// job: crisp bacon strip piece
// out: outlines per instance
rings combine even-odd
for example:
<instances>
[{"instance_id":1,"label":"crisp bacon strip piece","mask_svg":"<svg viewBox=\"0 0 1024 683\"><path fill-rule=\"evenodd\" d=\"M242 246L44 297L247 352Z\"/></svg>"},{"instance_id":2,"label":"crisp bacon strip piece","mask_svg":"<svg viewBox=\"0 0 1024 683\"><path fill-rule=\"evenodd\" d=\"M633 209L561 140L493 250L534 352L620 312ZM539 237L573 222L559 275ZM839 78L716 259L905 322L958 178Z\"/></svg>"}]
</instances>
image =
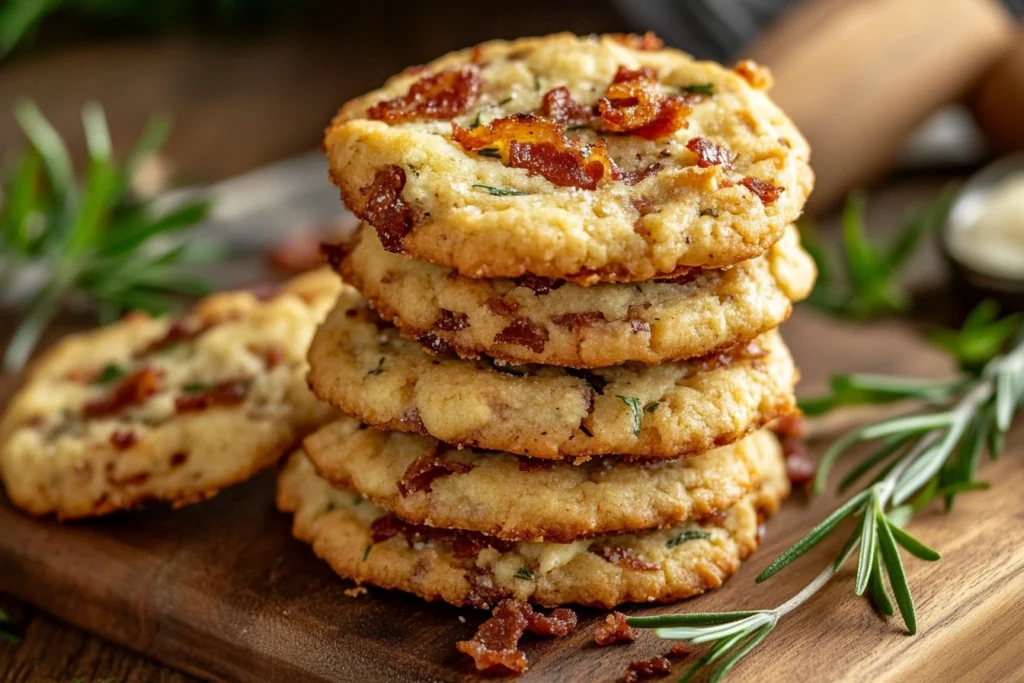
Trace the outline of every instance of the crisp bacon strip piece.
<instances>
[{"instance_id":1,"label":"crisp bacon strip piece","mask_svg":"<svg viewBox=\"0 0 1024 683\"><path fill-rule=\"evenodd\" d=\"M497 149L505 163L512 167L525 169L532 174L541 176L558 186L594 190L602 178L618 179L621 174L608 152L606 145L601 140L587 144L580 140L570 139L565 135L564 125L530 114L515 114L492 121L489 125L467 130L453 122L453 139L469 152L491 147Z\"/></svg>"},{"instance_id":2,"label":"crisp bacon strip piece","mask_svg":"<svg viewBox=\"0 0 1024 683\"><path fill-rule=\"evenodd\" d=\"M541 353L549 337L547 330L527 318L516 317L506 327L495 335L493 341L498 344L509 344L521 346L529 349L535 353Z\"/></svg>"},{"instance_id":3,"label":"crisp bacon strip piece","mask_svg":"<svg viewBox=\"0 0 1024 683\"><path fill-rule=\"evenodd\" d=\"M141 357L167 349L177 344L192 340L198 337L211 327L196 320L184 319L179 319L172 322L164 336L155 340L145 347L135 353L135 357Z\"/></svg>"},{"instance_id":4,"label":"crisp bacon strip piece","mask_svg":"<svg viewBox=\"0 0 1024 683\"><path fill-rule=\"evenodd\" d=\"M776 201L784 190L783 187L776 186L769 182L750 176L746 176L739 182L745 187L757 196L763 204L767 205Z\"/></svg>"},{"instance_id":5,"label":"crisp bacon strip piece","mask_svg":"<svg viewBox=\"0 0 1024 683\"><path fill-rule=\"evenodd\" d=\"M244 401L248 393L249 387L249 380L227 380L212 386L202 391L180 395L175 398L175 408L178 413L197 412L206 410L215 406L235 405Z\"/></svg>"},{"instance_id":6,"label":"crisp bacon strip piece","mask_svg":"<svg viewBox=\"0 0 1024 683\"><path fill-rule=\"evenodd\" d=\"M638 556L630 549L621 547L604 546L590 551L610 563L616 564L624 568L642 571L654 571L659 568L657 564L643 559Z\"/></svg>"},{"instance_id":7,"label":"crisp bacon strip piece","mask_svg":"<svg viewBox=\"0 0 1024 683\"><path fill-rule=\"evenodd\" d=\"M721 165L726 167L730 166L736 160L736 153L722 146L720 146L703 137L696 137L689 140L686 147L697 155L697 165L701 168L707 168L713 165Z\"/></svg>"},{"instance_id":8,"label":"crisp bacon strip piece","mask_svg":"<svg viewBox=\"0 0 1024 683\"><path fill-rule=\"evenodd\" d=\"M657 655L649 659L643 660L634 660L628 665L623 679L623 683L636 683L641 680L665 677L671 673L671 662L664 656Z\"/></svg>"},{"instance_id":9,"label":"crisp bacon strip piece","mask_svg":"<svg viewBox=\"0 0 1024 683\"><path fill-rule=\"evenodd\" d=\"M82 411L84 417L89 418L105 417L116 414L128 407L140 405L160 391L164 373L162 369L147 366L138 369L127 376L106 396L85 403Z\"/></svg>"},{"instance_id":10,"label":"crisp bacon strip piece","mask_svg":"<svg viewBox=\"0 0 1024 683\"><path fill-rule=\"evenodd\" d=\"M692 111L682 96L662 96L658 85L656 72L648 66L633 71L620 66L617 71L603 98L598 101L597 107L602 120L602 130L617 133L626 133L652 140L667 136L689 125L685 117Z\"/></svg>"},{"instance_id":11,"label":"crisp bacon strip piece","mask_svg":"<svg viewBox=\"0 0 1024 683\"><path fill-rule=\"evenodd\" d=\"M431 541L448 547L455 558L474 558L484 548L493 548L501 552L509 552L516 544L477 532L448 529L411 524L389 513L377 519L371 525L372 543L382 542L401 534L410 544L427 541Z\"/></svg>"},{"instance_id":12,"label":"crisp bacon strip piece","mask_svg":"<svg viewBox=\"0 0 1024 683\"><path fill-rule=\"evenodd\" d=\"M369 118L392 124L415 120L440 119L450 119L464 112L475 103L479 96L481 85L480 68L474 64L446 68L438 73L423 76L412 85L405 96L377 103L368 110Z\"/></svg>"},{"instance_id":13,"label":"crisp bacon strip piece","mask_svg":"<svg viewBox=\"0 0 1024 683\"><path fill-rule=\"evenodd\" d=\"M419 456L410 464L402 478L397 484L398 491L402 497L407 497L409 494L422 491L431 492L433 482L440 477L455 473L466 473L472 469L472 465L445 459L439 455L438 449L433 452Z\"/></svg>"},{"instance_id":14,"label":"crisp bacon strip piece","mask_svg":"<svg viewBox=\"0 0 1024 683\"><path fill-rule=\"evenodd\" d=\"M589 121L592 116L592 110L574 99L567 87L560 86L549 91L543 96L541 104L541 114L545 117L554 121L565 124L583 123Z\"/></svg>"},{"instance_id":15,"label":"crisp bacon strip piece","mask_svg":"<svg viewBox=\"0 0 1024 683\"><path fill-rule=\"evenodd\" d=\"M816 471L815 463L808 456L805 440L807 430L805 421L801 415L779 417L772 429L782 445L788 478L793 486L802 487L813 481Z\"/></svg>"},{"instance_id":16,"label":"crisp bacon strip piece","mask_svg":"<svg viewBox=\"0 0 1024 683\"><path fill-rule=\"evenodd\" d=\"M637 636L637 631L628 625L626 616L620 612L614 611L607 616L603 624L599 624L595 632L595 643L602 646L623 642L631 642L635 640Z\"/></svg>"},{"instance_id":17,"label":"crisp bacon strip piece","mask_svg":"<svg viewBox=\"0 0 1024 683\"><path fill-rule=\"evenodd\" d=\"M401 195L406 183L405 171L401 167L393 165L378 170L371 184L361 190L367 200L359 217L374 226L385 250L394 253L403 253L402 240L413 230L414 220L412 211ZM325 252L330 263L334 265L331 252Z\"/></svg>"},{"instance_id":18,"label":"crisp bacon strip piece","mask_svg":"<svg viewBox=\"0 0 1024 683\"><path fill-rule=\"evenodd\" d=\"M482 624L471 640L457 642L457 648L472 657L478 671L491 671L497 673L523 673L528 665L525 654L519 648L519 641L526 631L541 635L563 637L573 631L577 621L575 613L565 608L556 609L548 616L537 613L527 602L511 599L503 599L494 609L490 618Z\"/></svg>"}]
</instances>

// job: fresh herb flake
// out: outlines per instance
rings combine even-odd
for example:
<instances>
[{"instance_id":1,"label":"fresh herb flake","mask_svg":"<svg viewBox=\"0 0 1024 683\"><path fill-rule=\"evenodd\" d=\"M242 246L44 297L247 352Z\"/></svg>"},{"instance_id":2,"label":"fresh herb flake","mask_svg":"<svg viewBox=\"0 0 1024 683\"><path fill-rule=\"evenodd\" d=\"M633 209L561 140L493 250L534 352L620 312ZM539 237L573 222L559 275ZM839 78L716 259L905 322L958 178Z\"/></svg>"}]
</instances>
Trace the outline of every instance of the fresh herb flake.
<instances>
[{"instance_id":1,"label":"fresh herb flake","mask_svg":"<svg viewBox=\"0 0 1024 683\"><path fill-rule=\"evenodd\" d=\"M712 537L712 533L698 530L691 530L680 533L665 544L669 548L673 548L681 544L691 540L702 539L708 539Z\"/></svg>"},{"instance_id":2,"label":"fresh herb flake","mask_svg":"<svg viewBox=\"0 0 1024 683\"><path fill-rule=\"evenodd\" d=\"M368 558L372 549L373 545L372 544L365 547L364 553L362 557L362 561L366 561Z\"/></svg>"},{"instance_id":3,"label":"fresh herb flake","mask_svg":"<svg viewBox=\"0 0 1024 683\"><path fill-rule=\"evenodd\" d=\"M211 385L204 383L187 383L181 386L181 391L188 393L201 393L210 389Z\"/></svg>"},{"instance_id":4,"label":"fresh herb flake","mask_svg":"<svg viewBox=\"0 0 1024 683\"><path fill-rule=\"evenodd\" d=\"M367 376L376 376L382 374L384 371L383 366L385 361L385 357L380 357L377 366L373 369L367 372Z\"/></svg>"},{"instance_id":5,"label":"fresh herb flake","mask_svg":"<svg viewBox=\"0 0 1024 683\"><path fill-rule=\"evenodd\" d=\"M542 88L542 84L541 79L539 75L535 75L534 78L534 82L535 90L539 92Z\"/></svg>"},{"instance_id":6,"label":"fresh herb flake","mask_svg":"<svg viewBox=\"0 0 1024 683\"><path fill-rule=\"evenodd\" d=\"M95 381L96 384L108 384L119 379L125 375L125 371L121 366L111 363L105 366L97 377Z\"/></svg>"},{"instance_id":7,"label":"fresh herb flake","mask_svg":"<svg viewBox=\"0 0 1024 683\"><path fill-rule=\"evenodd\" d=\"M633 432L635 436L640 436L643 418L642 403L638 398L620 395L616 395L622 402L630 408L632 414L633 428Z\"/></svg>"},{"instance_id":8,"label":"fresh herb flake","mask_svg":"<svg viewBox=\"0 0 1024 683\"><path fill-rule=\"evenodd\" d=\"M493 196L520 196L527 195L530 193L516 190L512 190L479 184L475 184L471 187L484 190Z\"/></svg>"},{"instance_id":9,"label":"fresh herb flake","mask_svg":"<svg viewBox=\"0 0 1024 683\"><path fill-rule=\"evenodd\" d=\"M502 159L500 151L496 148L483 148L477 151L478 155L491 158Z\"/></svg>"},{"instance_id":10,"label":"fresh herb flake","mask_svg":"<svg viewBox=\"0 0 1024 683\"><path fill-rule=\"evenodd\" d=\"M531 580L535 578L534 573L530 570L526 568L521 568L516 572L514 576L519 579L526 580Z\"/></svg>"},{"instance_id":11,"label":"fresh herb flake","mask_svg":"<svg viewBox=\"0 0 1024 683\"><path fill-rule=\"evenodd\" d=\"M714 88L712 83L703 83L701 84L694 84L680 87L680 92L684 94L696 94L708 96L714 96Z\"/></svg>"},{"instance_id":12,"label":"fresh herb flake","mask_svg":"<svg viewBox=\"0 0 1024 683\"><path fill-rule=\"evenodd\" d=\"M658 402L654 402L652 403L647 405L645 409L646 413L652 413L659 407L660 403Z\"/></svg>"}]
</instances>

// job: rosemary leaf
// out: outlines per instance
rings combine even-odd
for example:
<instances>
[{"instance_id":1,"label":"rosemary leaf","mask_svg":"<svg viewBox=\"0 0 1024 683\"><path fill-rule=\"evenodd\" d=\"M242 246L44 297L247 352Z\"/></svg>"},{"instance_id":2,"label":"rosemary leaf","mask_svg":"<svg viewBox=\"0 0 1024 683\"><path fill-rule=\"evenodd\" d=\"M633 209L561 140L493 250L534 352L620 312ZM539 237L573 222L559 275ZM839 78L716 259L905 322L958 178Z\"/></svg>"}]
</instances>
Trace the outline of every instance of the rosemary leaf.
<instances>
[{"instance_id":1,"label":"rosemary leaf","mask_svg":"<svg viewBox=\"0 0 1024 683\"><path fill-rule=\"evenodd\" d=\"M941 555L936 551L930 548L910 534L902 529L894 525L890 525L889 529L896 542L917 558L927 561L936 561L941 559Z\"/></svg>"},{"instance_id":2,"label":"rosemary leaf","mask_svg":"<svg viewBox=\"0 0 1024 683\"><path fill-rule=\"evenodd\" d=\"M708 613L696 613L650 616L646 617L631 617L627 619L628 625L640 628L681 627L718 625L760 614L760 611L736 611L734 612Z\"/></svg>"},{"instance_id":3,"label":"rosemary leaf","mask_svg":"<svg viewBox=\"0 0 1024 683\"><path fill-rule=\"evenodd\" d=\"M854 594L861 597L867 589L873 566L873 561L877 552L876 539L878 519L876 512L878 509L876 497L871 497L864 511L861 528L861 540Z\"/></svg>"},{"instance_id":4,"label":"rosemary leaf","mask_svg":"<svg viewBox=\"0 0 1024 683\"><path fill-rule=\"evenodd\" d=\"M882 570L880 553L876 552L873 558L873 564L868 591L870 600L878 612L886 616L894 616L894 608L885 585L884 578Z\"/></svg>"},{"instance_id":5,"label":"rosemary leaf","mask_svg":"<svg viewBox=\"0 0 1024 683\"><path fill-rule=\"evenodd\" d=\"M641 434L643 415L642 403L638 398L620 395L615 395L631 410L632 421L633 425L632 430L634 435L638 436Z\"/></svg>"},{"instance_id":6,"label":"rosemary leaf","mask_svg":"<svg viewBox=\"0 0 1024 683\"><path fill-rule=\"evenodd\" d=\"M878 543L883 563L889 577L889 582L901 614L909 632L915 635L917 628L914 604L900 556L890 527L879 513L880 523L878 538Z\"/></svg>"},{"instance_id":7,"label":"rosemary leaf","mask_svg":"<svg viewBox=\"0 0 1024 683\"><path fill-rule=\"evenodd\" d=\"M709 680L709 683L717 683L721 681L742 658L759 645L768 637L774 628L774 623L763 627L754 633L747 642L743 644L734 652L723 663L712 675Z\"/></svg>"},{"instance_id":8,"label":"rosemary leaf","mask_svg":"<svg viewBox=\"0 0 1024 683\"><path fill-rule=\"evenodd\" d=\"M483 190L494 196L521 196L528 195L529 193L521 191L502 188L479 184L474 184L472 187Z\"/></svg>"}]
</instances>

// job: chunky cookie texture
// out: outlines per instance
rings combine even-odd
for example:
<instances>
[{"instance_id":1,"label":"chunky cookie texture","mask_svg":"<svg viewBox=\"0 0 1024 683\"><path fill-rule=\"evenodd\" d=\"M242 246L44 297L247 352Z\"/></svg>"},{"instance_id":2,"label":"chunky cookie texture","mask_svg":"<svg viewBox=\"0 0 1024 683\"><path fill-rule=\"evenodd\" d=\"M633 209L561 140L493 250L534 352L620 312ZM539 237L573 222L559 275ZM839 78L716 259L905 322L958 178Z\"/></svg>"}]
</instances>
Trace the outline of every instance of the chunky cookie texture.
<instances>
[{"instance_id":1,"label":"chunky cookie texture","mask_svg":"<svg viewBox=\"0 0 1024 683\"><path fill-rule=\"evenodd\" d=\"M678 51L614 36L559 36L490 42L449 55L391 78L383 87L344 105L324 137L333 179L348 207L376 229L384 249L451 267L467 277L519 277L526 274L570 280L586 285L602 281L639 281L684 273L691 268L728 266L758 256L783 236L788 225L798 217L813 184L807 142L766 94L771 76L751 63L735 70L696 60Z\"/></svg>"},{"instance_id":2,"label":"chunky cookie texture","mask_svg":"<svg viewBox=\"0 0 1024 683\"><path fill-rule=\"evenodd\" d=\"M631 364L585 371L547 366L502 366L488 360L464 360L452 355L436 356L426 352L418 343L403 339L394 327L384 324L353 289L346 288L310 346L310 384L317 396L364 423L386 430L420 433L450 443L503 451L539 458L580 460L599 455L647 456L673 458L700 453L735 441L775 418L795 411L793 387L797 375L790 354L775 330L748 342L696 359L651 365ZM527 327L516 332L526 344L537 339Z\"/></svg>"},{"instance_id":3,"label":"chunky cookie texture","mask_svg":"<svg viewBox=\"0 0 1024 683\"><path fill-rule=\"evenodd\" d=\"M650 364L705 355L726 344L750 340L787 320L793 304L809 295L816 273L813 261L801 247L796 227L790 227L782 239L761 256L726 269L697 270L676 279L638 283L612 283L583 287L561 280L527 276L514 279L476 279L461 277L454 270L387 252L372 227L364 224L353 245L328 249L340 273L364 295L379 315L395 324L405 338L418 340L429 349L448 349L467 359L485 356L515 363L533 363L593 369L632 361ZM520 343L527 330L536 332L530 343Z\"/></svg>"},{"instance_id":4,"label":"chunky cookie texture","mask_svg":"<svg viewBox=\"0 0 1024 683\"><path fill-rule=\"evenodd\" d=\"M583 464L522 458L504 453L449 447L432 438L368 428L344 416L306 438L303 447L320 475L337 487L352 490L411 524L482 532L506 540L567 542L590 536L672 526L692 519L701 519L736 504L770 474L781 455L780 443L769 430L761 430L737 442L695 457L638 463L612 457L595 459Z\"/></svg>"},{"instance_id":5,"label":"chunky cookie texture","mask_svg":"<svg viewBox=\"0 0 1024 683\"><path fill-rule=\"evenodd\" d=\"M258 293L241 291L212 295L178 320L134 314L101 329L67 337L32 366L24 386L12 401L0 424L0 473L10 500L33 514L71 518L100 515L154 501L167 501L180 505L201 500L275 462L303 436L334 417L334 411L317 401L306 385L306 352L316 327L331 306L342 286L336 275L325 269Z\"/></svg>"},{"instance_id":6,"label":"chunky cookie texture","mask_svg":"<svg viewBox=\"0 0 1024 683\"><path fill-rule=\"evenodd\" d=\"M400 589L430 600L487 608L508 597L549 606L573 603L609 608L625 602L668 602L696 595L721 584L759 544L758 529L763 515L772 513L790 490L781 458L776 455L761 487L712 520L703 523L689 522L663 529L620 535L603 535L570 543L510 542L472 532L409 525L351 491L336 488L320 477L304 452L293 454L279 476L277 499L280 510L294 514L293 534L307 543L342 576L386 588Z\"/></svg>"}]
</instances>

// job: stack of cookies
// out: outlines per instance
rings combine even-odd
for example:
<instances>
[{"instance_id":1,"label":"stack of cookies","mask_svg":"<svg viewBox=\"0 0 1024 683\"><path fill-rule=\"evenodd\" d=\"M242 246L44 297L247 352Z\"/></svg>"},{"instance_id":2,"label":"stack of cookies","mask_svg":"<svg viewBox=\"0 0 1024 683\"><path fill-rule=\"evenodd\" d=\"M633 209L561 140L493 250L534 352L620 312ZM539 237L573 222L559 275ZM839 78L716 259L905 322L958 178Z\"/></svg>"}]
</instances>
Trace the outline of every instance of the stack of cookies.
<instances>
[{"instance_id":1,"label":"stack of cookies","mask_svg":"<svg viewBox=\"0 0 1024 683\"><path fill-rule=\"evenodd\" d=\"M776 328L809 292L816 274L793 226L813 183L807 144L786 116L768 99L769 73L749 61L730 70L663 47L653 36L554 37L482 44L394 76L383 88L345 104L326 133L325 148L345 205L364 222L350 243L324 249L347 285L311 344L309 380L314 393L346 414L308 437L280 474L278 504L295 515L294 532L345 577L460 605L490 606L505 597L547 605L574 603L601 606L685 598L721 584L758 545L761 522L790 491L782 452L772 421L795 413L796 368Z\"/></svg>"}]
</instances>

